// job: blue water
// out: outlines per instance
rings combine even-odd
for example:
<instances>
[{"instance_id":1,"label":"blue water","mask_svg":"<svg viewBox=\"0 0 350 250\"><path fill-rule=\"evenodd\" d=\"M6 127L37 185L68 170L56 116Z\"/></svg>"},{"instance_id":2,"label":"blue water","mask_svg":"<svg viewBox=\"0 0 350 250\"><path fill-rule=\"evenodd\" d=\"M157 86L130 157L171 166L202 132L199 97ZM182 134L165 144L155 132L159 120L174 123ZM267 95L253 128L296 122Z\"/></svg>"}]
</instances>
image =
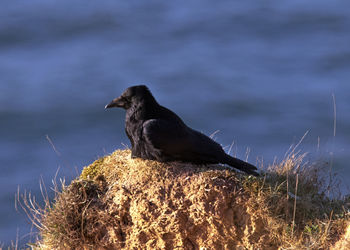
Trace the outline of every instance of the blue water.
<instances>
[{"instance_id":1,"label":"blue water","mask_svg":"<svg viewBox=\"0 0 350 250\"><path fill-rule=\"evenodd\" d=\"M334 168L346 182L350 176L348 164L350 157L350 1L305 1L149 1L141 3L137 1L45 1L41 0L23 1L3 0L0 9L0 198L0 242L6 247L18 237L20 247L33 238L30 224L22 210L15 211L15 195L17 189L31 191L40 200L39 181L41 176L49 188L58 168L58 178L65 177L68 182L77 176L83 167L99 157L129 143L124 133L124 111L119 109L105 111L103 106L132 84L146 83L160 103L178 113L188 125L207 134L217 131L216 140L228 149L234 140L234 154L243 159L249 147L249 161L255 163L257 158L263 158L265 165L272 162L274 157L281 160L291 144L297 143L307 130L310 130L300 149L329 160L333 152ZM333 93L336 101L336 137L334 131ZM54 151L46 136L50 138L59 153Z\"/></svg>"}]
</instances>

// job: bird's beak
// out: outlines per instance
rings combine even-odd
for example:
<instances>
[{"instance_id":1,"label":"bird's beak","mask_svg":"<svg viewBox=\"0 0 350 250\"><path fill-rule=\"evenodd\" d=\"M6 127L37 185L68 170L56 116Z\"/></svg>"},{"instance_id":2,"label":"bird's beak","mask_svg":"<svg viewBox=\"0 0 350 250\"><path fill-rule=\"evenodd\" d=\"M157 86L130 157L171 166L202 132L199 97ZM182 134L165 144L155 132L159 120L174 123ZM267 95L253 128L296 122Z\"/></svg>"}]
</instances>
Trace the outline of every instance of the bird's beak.
<instances>
[{"instance_id":1,"label":"bird's beak","mask_svg":"<svg viewBox=\"0 0 350 250\"><path fill-rule=\"evenodd\" d=\"M126 103L123 97L119 97L114 99L111 102L105 106L105 109L115 107L124 107Z\"/></svg>"}]
</instances>

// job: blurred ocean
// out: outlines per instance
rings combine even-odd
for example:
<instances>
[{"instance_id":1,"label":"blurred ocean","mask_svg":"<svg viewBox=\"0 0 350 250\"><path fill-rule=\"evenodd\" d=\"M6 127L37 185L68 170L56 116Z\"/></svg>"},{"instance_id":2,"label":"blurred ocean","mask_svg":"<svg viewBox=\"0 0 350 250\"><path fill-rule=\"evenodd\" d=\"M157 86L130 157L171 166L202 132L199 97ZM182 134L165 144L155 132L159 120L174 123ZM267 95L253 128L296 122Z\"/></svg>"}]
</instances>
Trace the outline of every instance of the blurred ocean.
<instances>
[{"instance_id":1,"label":"blurred ocean","mask_svg":"<svg viewBox=\"0 0 350 250\"><path fill-rule=\"evenodd\" d=\"M349 161L350 157L350 1L297 0L293 1L155 1L63 1L41 0L23 1L2 0L0 11L0 200L0 245L7 246L18 238L20 247L32 239L31 226L23 212L15 210L15 195L17 189L31 191L40 200L39 180L41 176L49 188L59 167L58 178L65 177L68 183L79 174L82 168L99 157L130 144L124 133L124 111L117 109L105 111L103 106L130 85L143 83L147 84L159 102L179 114L188 125L209 135L219 129L215 139L228 149L233 141L236 155L244 159L248 147L250 163L262 158L266 166L276 157L280 161L291 144L298 142L305 132L310 131L299 149L310 152L311 157L328 159L333 155L334 168L346 182L350 177ZM333 93L336 100L336 137L334 131ZM60 154L55 152L47 139L47 134ZM342 192L350 192L344 184Z\"/></svg>"}]
</instances>

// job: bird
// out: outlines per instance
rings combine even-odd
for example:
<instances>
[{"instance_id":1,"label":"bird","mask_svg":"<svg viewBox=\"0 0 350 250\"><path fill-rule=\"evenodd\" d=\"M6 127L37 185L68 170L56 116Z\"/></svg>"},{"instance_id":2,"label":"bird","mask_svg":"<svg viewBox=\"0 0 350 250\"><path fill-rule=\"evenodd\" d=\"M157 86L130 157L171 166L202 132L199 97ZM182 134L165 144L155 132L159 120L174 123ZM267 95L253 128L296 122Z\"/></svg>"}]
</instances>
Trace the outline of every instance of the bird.
<instances>
[{"instance_id":1,"label":"bird","mask_svg":"<svg viewBox=\"0 0 350 250\"><path fill-rule=\"evenodd\" d=\"M156 100L147 86L143 85L136 85L128 88L119 96L106 105L105 109L116 107L121 108L126 110L125 126L125 131L131 143L131 157L151 160L155 160L161 162L172 162L174 161L191 163L197 165L220 164L226 164L250 175L259 176L254 165L233 157L225 153L221 145L202 133L193 129L186 125L180 117L172 111L160 105Z\"/></svg>"}]
</instances>

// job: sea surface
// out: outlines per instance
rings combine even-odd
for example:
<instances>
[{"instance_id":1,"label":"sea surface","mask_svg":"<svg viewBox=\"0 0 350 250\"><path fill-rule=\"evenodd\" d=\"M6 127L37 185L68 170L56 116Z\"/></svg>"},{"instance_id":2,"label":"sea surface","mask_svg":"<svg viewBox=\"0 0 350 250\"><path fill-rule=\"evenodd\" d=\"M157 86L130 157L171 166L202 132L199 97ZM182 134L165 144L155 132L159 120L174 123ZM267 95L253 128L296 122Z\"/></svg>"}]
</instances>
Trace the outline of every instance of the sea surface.
<instances>
[{"instance_id":1,"label":"sea surface","mask_svg":"<svg viewBox=\"0 0 350 250\"><path fill-rule=\"evenodd\" d=\"M190 126L208 135L218 131L214 137L228 151L231 145L233 154L252 163L263 162L265 167L273 162L282 160L290 146L297 143L308 132L298 149L302 152L309 152L307 160L321 159L332 163L333 170L343 179L342 193L349 193L348 182L350 175L350 1L297 0L291 1L258 0L254 1L100 1L36 0L26 1L2 0L0 11L0 245L7 247L13 242L21 247L34 239L36 230L32 228L23 210L15 208L15 193L31 192L41 202L39 180L43 179L49 191L57 171L56 181L64 177L67 183L78 176L83 167L102 156L130 144L124 132L124 111L119 109L104 110L104 106L130 85L147 84L159 103L176 112Z\"/></svg>"}]
</instances>

